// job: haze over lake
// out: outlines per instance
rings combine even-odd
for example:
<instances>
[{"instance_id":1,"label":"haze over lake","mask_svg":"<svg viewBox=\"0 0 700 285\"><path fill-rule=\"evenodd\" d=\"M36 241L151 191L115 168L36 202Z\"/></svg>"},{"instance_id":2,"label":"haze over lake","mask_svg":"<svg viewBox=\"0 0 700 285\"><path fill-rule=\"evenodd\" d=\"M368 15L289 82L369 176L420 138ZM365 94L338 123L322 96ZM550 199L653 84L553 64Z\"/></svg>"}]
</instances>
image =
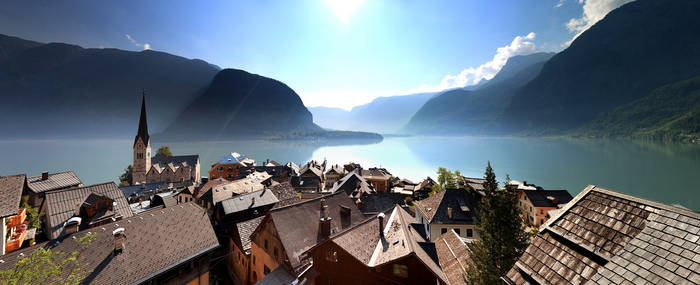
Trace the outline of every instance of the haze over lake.
<instances>
[{"instance_id":1,"label":"haze over lake","mask_svg":"<svg viewBox=\"0 0 700 285\"><path fill-rule=\"evenodd\" d=\"M164 144L169 145L175 154L199 154L202 166L202 176L206 176L211 164L223 155L233 151L245 154L262 164L267 158L283 163L290 161L300 164L311 159L322 160L327 159L330 164L354 162L360 163L365 168L379 166L387 168L393 175L417 181L427 176L436 177L435 171L440 165L452 170L459 169L465 176L482 177L487 160L491 161L500 181L504 180L506 172L514 179L543 186L547 189L566 189L574 196L588 184L594 184L625 193L669 204L679 204L694 210L700 210L700 191L697 180L700 169L700 144L665 144L625 140L578 140L534 138L488 137L406 137L402 138L386 138L381 143L361 144L357 142L336 142L330 145L314 141L279 141L253 140L221 142L175 143L153 142L153 150ZM124 168L132 162L131 140L24 140L0 142L0 155L6 163L0 165L2 175L21 173L37 175L44 171L74 170L86 185L107 181L117 181Z\"/></svg>"}]
</instances>

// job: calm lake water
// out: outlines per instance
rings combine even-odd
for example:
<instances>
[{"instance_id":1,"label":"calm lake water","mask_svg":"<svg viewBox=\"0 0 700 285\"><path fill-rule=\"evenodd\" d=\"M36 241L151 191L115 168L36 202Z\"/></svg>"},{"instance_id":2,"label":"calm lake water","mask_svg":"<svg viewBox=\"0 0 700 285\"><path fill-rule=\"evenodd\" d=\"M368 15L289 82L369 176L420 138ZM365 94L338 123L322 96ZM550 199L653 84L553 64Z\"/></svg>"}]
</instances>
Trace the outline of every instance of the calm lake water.
<instances>
[{"instance_id":1,"label":"calm lake water","mask_svg":"<svg viewBox=\"0 0 700 285\"><path fill-rule=\"evenodd\" d=\"M153 142L153 150L164 144L169 145L175 154L199 154L202 164L202 175L206 175L210 165L223 155L233 151L245 154L259 162L270 159L283 163L290 161L300 164L312 158L340 164L352 161L367 167L378 166L385 167L395 175L417 181L429 175L435 178L435 170L440 166L460 170L465 176L482 177L486 162L490 160L501 182L507 173L514 179L537 184L549 189L566 189L574 196L590 183L614 190L669 204L679 204L694 210L700 210L700 145L666 144L633 141L583 140L528 138L436 137L407 137L403 138L387 138L378 143L336 142L332 145L311 141L274 141L256 140L225 142L172 143ZM72 169L87 184L116 180L126 166L131 163L133 140L23 140L19 141L0 141L0 175L23 173L38 175L43 171L58 171Z\"/></svg>"}]
</instances>

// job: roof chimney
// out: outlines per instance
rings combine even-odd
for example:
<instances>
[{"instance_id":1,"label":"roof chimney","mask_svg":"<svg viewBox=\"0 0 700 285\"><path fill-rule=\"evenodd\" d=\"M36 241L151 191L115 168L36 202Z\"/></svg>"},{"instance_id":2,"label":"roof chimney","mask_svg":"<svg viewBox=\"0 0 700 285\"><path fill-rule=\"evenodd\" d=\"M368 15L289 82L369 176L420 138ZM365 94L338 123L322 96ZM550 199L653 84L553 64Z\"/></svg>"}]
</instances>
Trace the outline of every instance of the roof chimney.
<instances>
[{"instance_id":1,"label":"roof chimney","mask_svg":"<svg viewBox=\"0 0 700 285\"><path fill-rule=\"evenodd\" d=\"M252 197L251 200L251 205L254 205L255 203L255 197Z\"/></svg>"},{"instance_id":2,"label":"roof chimney","mask_svg":"<svg viewBox=\"0 0 700 285\"><path fill-rule=\"evenodd\" d=\"M43 181L48 180L49 176L49 172L42 172L41 179Z\"/></svg>"},{"instance_id":3,"label":"roof chimney","mask_svg":"<svg viewBox=\"0 0 700 285\"><path fill-rule=\"evenodd\" d=\"M379 213L377 216L379 223L379 233L381 238L384 238L384 222L385 214L383 213Z\"/></svg>"},{"instance_id":4,"label":"roof chimney","mask_svg":"<svg viewBox=\"0 0 700 285\"><path fill-rule=\"evenodd\" d=\"M64 234L67 235L77 232L81 223L82 218L78 217L73 217L69 219L64 223Z\"/></svg>"},{"instance_id":5,"label":"roof chimney","mask_svg":"<svg viewBox=\"0 0 700 285\"><path fill-rule=\"evenodd\" d=\"M328 216L328 207L325 199L321 199L321 217L319 223L319 228L320 226L319 232L324 239L326 239L330 236L331 228L331 220L333 219Z\"/></svg>"},{"instance_id":6,"label":"roof chimney","mask_svg":"<svg viewBox=\"0 0 700 285\"><path fill-rule=\"evenodd\" d=\"M117 228L117 229L113 231L114 241L114 253L117 254L122 252L124 247L123 244L123 239L125 238L125 234L124 233L125 229L123 228Z\"/></svg>"}]
</instances>

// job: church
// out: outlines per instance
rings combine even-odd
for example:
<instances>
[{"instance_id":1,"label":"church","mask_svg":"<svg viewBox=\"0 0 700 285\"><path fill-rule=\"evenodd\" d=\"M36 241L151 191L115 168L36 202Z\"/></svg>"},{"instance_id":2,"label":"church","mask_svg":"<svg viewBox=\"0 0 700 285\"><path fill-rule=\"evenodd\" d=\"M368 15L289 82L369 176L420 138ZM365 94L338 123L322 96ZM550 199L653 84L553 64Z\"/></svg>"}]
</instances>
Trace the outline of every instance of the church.
<instances>
[{"instance_id":1,"label":"church","mask_svg":"<svg viewBox=\"0 0 700 285\"><path fill-rule=\"evenodd\" d=\"M134 141L133 150L133 158L132 185L156 182L173 182L194 181L197 185L200 181L200 163L198 155L175 156L165 157L151 157L151 145L150 136L148 132L145 99L145 93L143 96L138 131Z\"/></svg>"}]
</instances>

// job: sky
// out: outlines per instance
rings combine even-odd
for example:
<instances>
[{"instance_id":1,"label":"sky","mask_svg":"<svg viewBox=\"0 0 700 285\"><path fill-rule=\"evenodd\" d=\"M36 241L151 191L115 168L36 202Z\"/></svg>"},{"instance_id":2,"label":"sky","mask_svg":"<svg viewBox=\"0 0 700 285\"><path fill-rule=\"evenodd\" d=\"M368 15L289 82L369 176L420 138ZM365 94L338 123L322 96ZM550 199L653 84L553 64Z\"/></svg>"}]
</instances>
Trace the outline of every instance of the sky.
<instances>
[{"instance_id":1,"label":"sky","mask_svg":"<svg viewBox=\"0 0 700 285\"><path fill-rule=\"evenodd\" d=\"M64 42L91 48L116 48L136 51L150 49L207 61L220 67L241 69L282 81L296 91L307 106L324 106L348 109L368 102L377 97L437 91L471 85L494 76L511 56L543 51L556 52L563 50L580 34L610 11L631 0L519 0L505 1L457 0L453 1L431 0L325 0L181 1L177 0L127 1L10 1L0 4L0 33L42 42Z\"/></svg>"}]
</instances>

